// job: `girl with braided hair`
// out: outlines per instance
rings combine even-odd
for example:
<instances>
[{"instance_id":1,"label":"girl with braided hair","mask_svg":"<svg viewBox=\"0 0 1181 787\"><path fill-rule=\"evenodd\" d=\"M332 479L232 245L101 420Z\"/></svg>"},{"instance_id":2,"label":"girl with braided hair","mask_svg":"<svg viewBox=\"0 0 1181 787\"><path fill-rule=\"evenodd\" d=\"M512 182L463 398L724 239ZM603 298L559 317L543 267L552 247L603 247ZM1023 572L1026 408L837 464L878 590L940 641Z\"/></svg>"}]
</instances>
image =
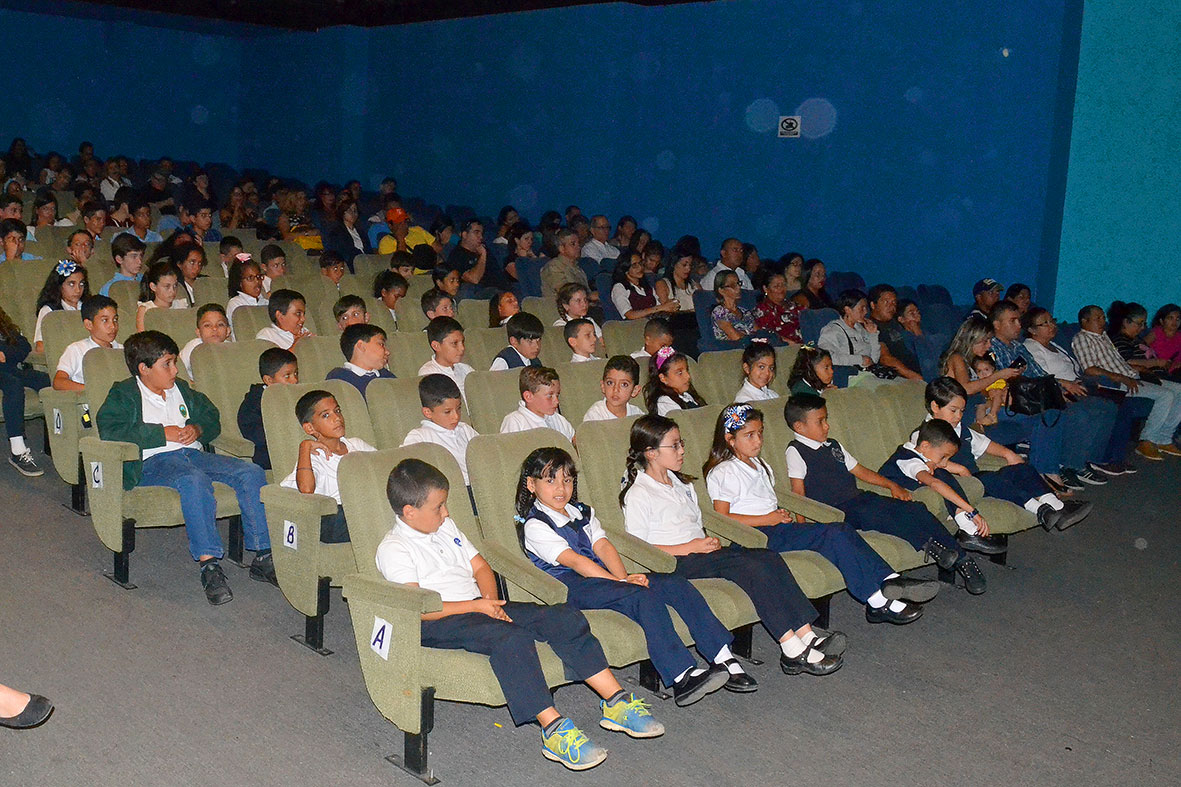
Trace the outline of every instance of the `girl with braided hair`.
<instances>
[{"instance_id":1,"label":"girl with braided hair","mask_svg":"<svg viewBox=\"0 0 1181 787\"><path fill-rule=\"evenodd\" d=\"M723 547L717 537L707 537L691 476L683 475L684 445L677 423L660 415L645 415L632 424L626 473L620 497L626 531L676 558L676 567L672 573L685 579L722 578L736 583L750 598L765 628L781 646L780 666L785 674L829 675L841 667L846 638L841 632L821 634L809 625L819 616L778 554L766 549L752 549L733 544Z\"/></svg>"},{"instance_id":2,"label":"girl with braided hair","mask_svg":"<svg viewBox=\"0 0 1181 787\"><path fill-rule=\"evenodd\" d=\"M612 609L637 622L643 630L652 662L666 686L671 686L677 706L687 706L724 687L732 691L745 692L757 690L757 683L744 672L730 651L733 635L717 619L697 589L684 578L671 574L628 574L617 551L607 537L592 508L577 500L577 470L571 454L559 448L547 447L534 450L522 464L516 499L518 533L525 551L532 563L568 586L567 603L579 609ZM671 605L683 619L699 649L710 663L701 668L676 632L667 608Z\"/></svg>"}]
</instances>

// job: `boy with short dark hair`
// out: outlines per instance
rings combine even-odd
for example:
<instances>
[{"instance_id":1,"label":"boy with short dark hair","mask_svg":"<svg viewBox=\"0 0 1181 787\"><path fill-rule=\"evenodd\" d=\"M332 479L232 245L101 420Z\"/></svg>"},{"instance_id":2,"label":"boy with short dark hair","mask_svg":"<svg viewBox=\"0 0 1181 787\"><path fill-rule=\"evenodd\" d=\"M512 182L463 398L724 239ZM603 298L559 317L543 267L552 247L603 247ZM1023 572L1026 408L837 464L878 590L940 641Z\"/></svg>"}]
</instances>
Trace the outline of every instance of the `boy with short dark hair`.
<instances>
[{"instance_id":1,"label":"boy with short dark hair","mask_svg":"<svg viewBox=\"0 0 1181 787\"><path fill-rule=\"evenodd\" d=\"M196 337L187 342L180 351L179 358L188 372L190 380L195 381L192 368L191 359L192 354L196 347L202 344L220 344L229 340L230 332L230 324L224 307L217 303L207 303L198 308L196 318Z\"/></svg>"},{"instance_id":2,"label":"boy with short dark hair","mask_svg":"<svg viewBox=\"0 0 1181 787\"><path fill-rule=\"evenodd\" d=\"M563 329L565 341L572 351L571 362L576 363L600 360L594 353L597 342L594 323L590 320L585 318L576 318L567 322Z\"/></svg>"},{"instance_id":3,"label":"boy with short dark hair","mask_svg":"<svg viewBox=\"0 0 1181 787\"><path fill-rule=\"evenodd\" d=\"M381 301L388 310L396 328L397 324L397 317L396 308L397 304L406 294L408 290L408 282L402 275L392 270L383 270L377 274L374 280L373 297Z\"/></svg>"},{"instance_id":4,"label":"boy with short dark hair","mask_svg":"<svg viewBox=\"0 0 1181 787\"><path fill-rule=\"evenodd\" d=\"M124 233L115 236L111 242L111 252L116 268L115 275L100 288L99 294L108 297L110 288L115 282L126 281L141 281L143 273L144 253L147 246L131 233Z\"/></svg>"},{"instance_id":5,"label":"boy with short dark hair","mask_svg":"<svg viewBox=\"0 0 1181 787\"><path fill-rule=\"evenodd\" d=\"M331 251L324 251L319 258L320 273L339 290L340 284L344 275L347 271L347 266L343 258L339 253Z\"/></svg>"},{"instance_id":6,"label":"boy with short dark hair","mask_svg":"<svg viewBox=\"0 0 1181 787\"><path fill-rule=\"evenodd\" d=\"M428 321L440 316L454 318L454 301L451 296L433 288L422 294L420 301L421 308Z\"/></svg>"},{"instance_id":7,"label":"boy with short dark hair","mask_svg":"<svg viewBox=\"0 0 1181 787\"><path fill-rule=\"evenodd\" d=\"M643 347L637 351L630 354L632 358L647 358L653 356L662 348L673 345L673 335L670 323L664 317L654 317L647 320L644 330Z\"/></svg>"},{"instance_id":8,"label":"boy with short dark hair","mask_svg":"<svg viewBox=\"0 0 1181 787\"><path fill-rule=\"evenodd\" d=\"M407 281L415 274L415 260L413 254L407 251L396 251L391 254L389 269L394 272L400 275Z\"/></svg>"},{"instance_id":9,"label":"boy with short dark hair","mask_svg":"<svg viewBox=\"0 0 1181 787\"><path fill-rule=\"evenodd\" d=\"M560 382L558 373L551 368L527 366L521 369L519 379L520 401L517 409L504 417L500 426L500 434L518 432L538 428L551 428L574 442L574 428L559 411Z\"/></svg>"},{"instance_id":10,"label":"boy with short dark hair","mask_svg":"<svg viewBox=\"0 0 1181 787\"><path fill-rule=\"evenodd\" d=\"M341 352L347 360L343 366L335 368L327 374L326 379L344 381L355 387L364 397L368 384L375 379L394 379L395 375L386 368L390 355L387 345L387 335L380 327L364 323L347 326L341 335L340 344Z\"/></svg>"},{"instance_id":11,"label":"boy with short dark hair","mask_svg":"<svg viewBox=\"0 0 1181 787\"><path fill-rule=\"evenodd\" d=\"M302 339L313 334L304 327L306 319L306 300L302 294L297 291L288 289L279 289L271 293L267 306L269 316L273 324L259 330L254 338L268 341L284 349L292 349Z\"/></svg>"},{"instance_id":12,"label":"boy with short dark hair","mask_svg":"<svg viewBox=\"0 0 1181 787\"><path fill-rule=\"evenodd\" d=\"M462 361L465 351L465 343L462 325L451 316L439 316L432 319L425 330L429 344L434 353L432 359L422 365L418 371L419 375L441 374L450 378L455 382L464 398L464 380L475 369Z\"/></svg>"},{"instance_id":13,"label":"boy with short dark hair","mask_svg":"<svg viewBox=\"0 0 1181 787\"><path fill-rule=\"evenodd\" d=\"M786 460L792 491L838 508L845 513L845 522L858 530L876 530L902 538L917 550L923 550L944 570L954 570L962 576L970 594L980 594L986 590L985 578L972 558L964 553L957 542L922 503L913 502L910 492L888 479L858 463L837 441L828 438L829 428L826 404L822 397L809 394L797 394L788 399L784 407L784 418L796 435L786 450ZM857 480L888 489L892 497L859 490Z\"/></svg>"},{"instance_id":14,"label":"boy with short dark hair","mask_svg":"<svg viewBox=\"0 0 1181 787\"><path fill-rule=\"evenodd\" d=\"M605 366L600 385L604 398L590 407L584 416L583 421L596 421L642 415L644 411L630 402L642 391L638 384L640 372L639 365L634 358L624 355L617 355L610 358Z\"/></svg>"},{"instance_id":15,"label":"boy with short dark hair","mask_svg":"<svg viewBox=\"0 0 1181 787\"><path fill-rule=\"evenodd\" d=\"M275 244L267 244L259 251L259 262L261 271L263 275L262 286L264 294L270 293L276 280L287 275L289 266L285 256L285 251L279 246Z\"/></svg>"},{"instance_id":16,"label":"boy with short dark hair","mask_svg":"<svg viewBox=\"0 0 1181 787\"><path fill-rule=\"evenodd\" d=\"M230 266L235 262L237 255L244 252L242 241L235 236L225 236L219 243L219 253L220 263L223 270L223 274L228 280Z\"/></svg>"},{"instance_id":17,"label":"boy with short dark hair","mask_svg":"<svg viewBox=\"0 0 1181 787\"><path fill-rule=\"evenodd\" d=\"M544 327L540 320L535 316L526 312L520 312L510 317L506 325L506 330L509 346L500 351L495 357L489 370L496 371L527 367L542 367L541 362L538 358Z\"/></svg>"},{"instance_id":18,"label":"boy with short dark hair","mask_svg":"<svg viewBox=\"0 0 1181 787\"><path fill-rule=\"evenodd\" d=\"M340 460L350 452L370 452L378 450L361 439L345 436L346 424L339 405L330 392L323 390L313 390L301 396L296 405L296 414L305 433L311 438L300 443L295 469L281 482L281 486L295 489L305 494L318 494L334 498L337 504L336 514L322 516L319 538L322 543L346 543L350 540L347 523L341 502L338 473Z\"/></svg>"},{"instance_id":19,"label":"boy with short dark hair","mask_svg":"<svg viewBox=\"0 0 1181 787\"><path fill-rule=\"evenodd\" d=\"M164 486L178 491L192 558L200 563L202 584L208 602L215 605L232 601L232 593L218 562L225 552L216 525L216 505L211 482L221 482L234 489L241 514L246 549L257 552L250 568L250 578L277 585L264 509L260 499L260 489L266 482L265 472L254 463L202 450L221 433L218 411L205 395L191 388L187 382L177 379L177 346L170 337L155 330L132 334L123 350L132 378L113 384L96 417L101 439L135 443L142 459L124 463L122 484L126 490L140 486Z\"/></svg>"},{"instance_id":20,"label":"boy with short dark hair","mask_svg":"<svg viewBox=\"0 0 1181 787\"><path fill-rule=\"evenodd\" d=\"M90 335L85 339L75 341L66 347L59 359L52 385L55 390L76 391L84 391L83 358L92 349L100 347L121 349L122 345L116 340L119 324L117 305L113 299L100 295L95 295L82 302L81 309L82 324Z\"/></svg>"},{"instance_id":21,"label":"boy with short dark hair","mask_svg":"<svg viewBox=\"0 0 1181 787\"><path fill-rule=\"evenodd\" d=\"M252 384L245 395L238 409L237 422L240 433L254 444L253 462L265 470L272 470L261 411L261 400L266 387L278 384L299 384L298 361L293 352L277 347L271 347L261 352L258 362L259 374L262 382Z\"/></svg>"},{"instance_id":22,"label":"boy with short dark hair","mask_svg":"<svg viewBox=\"0 0 1181 787\"><path fill-rule=\"evenodd\" d=\"M347 294L337 300L333 307L333 314L338 330L342 331L352 324L369 324L369 317L364 299L354 294Z\"/></svg>"},{"instance_id":23,"label":"boy with short dark hair","mask_svg":"<svg viewBox=\"0 0 1181 787\"><path fill-rule=\"evenodd\" d=\"M601 697L602 727L651 738L663 733L663 726L654 720L644 704L619 686L583 615L567 604L543 605L501 601L492 569L449 516L445 508L450 484L439 470L420 460L405 459L392 470L387 483L387 495L396 517L394 526L378 546L376 560L380 572L389 581L437 592L442 598L442 611L422 615L421 638L424 647L464 650L488 655L515 724L536 720L542 731L543 755L573 770L586 770L602 763L607 751L592 742L572 722L557 711L539 663L535 641L547 642L572 676L587 683Z\"/></svg>"},{"instance_id":24,"label":"boy with short dark hair","mask_svg":"<svg viewBox=\"0 0 1181 787\"><path fill-rule=\"evenodd\" d=\"M418 389L424 418L420 426L410 431L402 442L402 446L420 443L431 443L442 445L456 459L466 484L470 487L469 475L466 460L467 444L479 434L473 427L461 420L463 403L461 391L453 379L443 374L427 374L420 380Z\"/></svg>"},{"instance_id":25,"label":"boy with short dark hair","mask_svg":"<svg viewBox=\"0 0 1181 787\"><path fill-rule=\"evenodd\" d=\"M41 258L25 251L28 234L28 228L21 220L13 218L6 218L0 221L0 262L16 260L36 260Z\"/></svg>"}]
</instances>

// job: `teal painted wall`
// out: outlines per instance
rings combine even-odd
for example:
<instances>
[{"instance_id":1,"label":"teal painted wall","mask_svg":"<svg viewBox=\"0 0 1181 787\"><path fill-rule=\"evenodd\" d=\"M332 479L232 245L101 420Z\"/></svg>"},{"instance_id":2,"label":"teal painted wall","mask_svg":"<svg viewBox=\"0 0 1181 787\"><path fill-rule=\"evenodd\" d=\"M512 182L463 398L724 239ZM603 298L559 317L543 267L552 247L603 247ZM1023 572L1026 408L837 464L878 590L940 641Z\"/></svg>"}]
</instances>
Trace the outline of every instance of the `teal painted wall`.
<instances>
[{"instance_id":1,"label":"teal painted wall","mask_svg":"<svg viewBox=\"0 0 1181 787\"><path fill-rule=\"evenodd\" d=\"M1165 302L1181 302L1181 133L1181 4L1174 0L1147 0L1136 3L1089 2L1085 5L1055 304L1057 317L1072 319L1079 306L1094 302L1106 306L1114 298L1143 301L1151 313Z\"/></svg>"}]
</instances>

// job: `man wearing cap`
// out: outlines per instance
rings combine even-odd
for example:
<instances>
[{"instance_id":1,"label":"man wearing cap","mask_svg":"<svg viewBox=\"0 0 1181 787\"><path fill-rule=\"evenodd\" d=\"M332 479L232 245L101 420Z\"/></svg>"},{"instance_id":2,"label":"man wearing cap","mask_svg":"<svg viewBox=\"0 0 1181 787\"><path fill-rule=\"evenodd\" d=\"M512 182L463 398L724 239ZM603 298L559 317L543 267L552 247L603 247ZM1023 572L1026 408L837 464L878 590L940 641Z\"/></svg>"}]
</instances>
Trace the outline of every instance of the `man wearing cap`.
<instances>
[{"instance_id":1,"label":"man wearing cap","mask_svg":"<svg viewBox=\"0 0 1181 787\"><path fill-rule=\"evenodd\" d=\"M1000 283L990 278L986 278L977 282L973 287L973 294L975 302L975 307L967 316L977 315L988 323L991 310L1001 298L1002 287Z\"/></svg>"},{"instance_id":2,"label":"man wearing cap","mask_svg":"<svg viewBox=\"0 0 1181 787\"><path fill-rule=\"evenodd\" d=\"M378 254L386 255L391 254L395 251L410 251L413 247L423 244L434 244L434 237L422 227L410 224L410 215L401 206L389 208L385 215L387 225L391 234L382 237L378 246Z\"/></svg>"}]
</instances>

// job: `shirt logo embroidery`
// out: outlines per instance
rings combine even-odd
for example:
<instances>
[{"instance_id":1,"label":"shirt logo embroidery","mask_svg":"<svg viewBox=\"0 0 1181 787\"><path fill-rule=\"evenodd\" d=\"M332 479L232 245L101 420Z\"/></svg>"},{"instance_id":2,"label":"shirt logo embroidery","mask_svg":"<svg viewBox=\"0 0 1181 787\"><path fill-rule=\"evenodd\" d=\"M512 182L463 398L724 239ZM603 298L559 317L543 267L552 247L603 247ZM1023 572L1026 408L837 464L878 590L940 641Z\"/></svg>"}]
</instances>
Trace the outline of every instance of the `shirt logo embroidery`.
<instances>
[{"instance_id":1,"label":"shirt logo embroidery","mask_svg":"<svg viewBox=\"0 0 1181 787\"><path fill-rule=\"evenodd\" d=\"M454 543L458 546L463 546L459 537L457 537L453 539Z\"/></svg>"},{"instance_id":2,"label":"shirt logo embroidery","mask_svg":"<svg viewBox=\"0 0 1181 787\"><path fill-rule=\"evenodd\" d=\"M188 413L186 405L182 402L179 406L179 410L181 417L187 419L188 417Z\"/></svg>"},{"instance_id":3,"label":"shirt logo embroidery","mask_svg":"<svg viewBox=\"0 0 1181 787\"><path fill-rule=\"evenodd\" d=\"M840 463L845 464L845 456L838 442L833 441L830 445L830 447L833 457Z\"/></svg>"}]
</instances>

